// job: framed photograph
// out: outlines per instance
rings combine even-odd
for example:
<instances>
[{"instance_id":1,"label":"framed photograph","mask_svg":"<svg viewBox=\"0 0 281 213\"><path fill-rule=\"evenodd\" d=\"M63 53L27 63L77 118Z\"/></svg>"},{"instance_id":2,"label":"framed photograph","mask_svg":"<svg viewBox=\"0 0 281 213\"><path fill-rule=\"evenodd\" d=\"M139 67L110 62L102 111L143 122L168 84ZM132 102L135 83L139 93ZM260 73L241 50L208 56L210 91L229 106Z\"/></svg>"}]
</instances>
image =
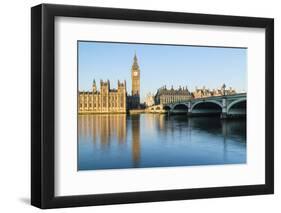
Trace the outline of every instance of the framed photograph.
<instances>
[{"instance_id":1,"label":"framed photograph","mask_svg":"<svg viewBox=\"0 0 281 213\"><path fill-rule=\"evenodd\" d=\"M244 17L142 10L119 9L95 7L42 4L31 8L31 91L32 128L31 147L31 204L40 208L51 208L128 203L267 194L273 194L274 188L274 19L268 18Z\"/></svg>"}]
</instances>

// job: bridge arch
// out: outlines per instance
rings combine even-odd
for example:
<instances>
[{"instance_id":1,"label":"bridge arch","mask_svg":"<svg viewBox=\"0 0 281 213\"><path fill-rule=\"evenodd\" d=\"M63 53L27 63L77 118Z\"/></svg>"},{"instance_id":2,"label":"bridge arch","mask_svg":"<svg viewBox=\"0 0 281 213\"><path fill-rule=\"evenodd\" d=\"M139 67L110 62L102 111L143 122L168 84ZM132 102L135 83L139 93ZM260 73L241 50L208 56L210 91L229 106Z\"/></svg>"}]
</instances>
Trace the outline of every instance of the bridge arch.
<instances>
[{"instance_id":1,"label":"bridge arch","mask_svg":"<svg viewBox=\"0 0 281 213\"><path fill-rule=\"evenodd\" d=\"M214 104L218 106L222 109L223 108L222 103L218 102L220 101L210 100L202 101L204 100L196 102L191 106L191 111L197 106L201 104L204 104L209 103Z\"/></svg>"},{"instance_id":2,"label":"bridge arch","mask_svg":"<svg viewBox=\"0 0 281 213\"><path fill-rule=\"evenodd\" d=\"M180 104L175 104L172 108L172 110L184 110L188 111L188 106L187 105L183 103L178 103Z\"/></svg>"},{"instance_id":3,"label":"bridge arch","mask_svg":"<svg viewBox=\"0 0 281 213\"><path fill-rule=\"evenodd\" d=\"M193 104L193 106L191 108L190 112L195 115L197 114L200 115L221 115L223 106L222 105L220 102L213 100L207 100L203 101L199 101Z\"/></svg>"},{"instance_id":4,"label":"bridge arch","mask_svg":"<svg viewBox=\"0 0 281 213\"><path fill-rule=\"evenodd\" d=\"M246 110L247 100L246 98L241 98L239 99L234 101L227 106L227 114L246 114Z\"/></svg>"},{"instance_id":5,"label":"bridge arch","mask_svg":"<svg viewBox=\"0 0 281 213\"><path fill-rule=\"evenodd\" d=\"M164 105L166 106L163 106L163 109L167 111L170 111L171 109L172 108L168 105Z\"/></svg>"}]
</instances>

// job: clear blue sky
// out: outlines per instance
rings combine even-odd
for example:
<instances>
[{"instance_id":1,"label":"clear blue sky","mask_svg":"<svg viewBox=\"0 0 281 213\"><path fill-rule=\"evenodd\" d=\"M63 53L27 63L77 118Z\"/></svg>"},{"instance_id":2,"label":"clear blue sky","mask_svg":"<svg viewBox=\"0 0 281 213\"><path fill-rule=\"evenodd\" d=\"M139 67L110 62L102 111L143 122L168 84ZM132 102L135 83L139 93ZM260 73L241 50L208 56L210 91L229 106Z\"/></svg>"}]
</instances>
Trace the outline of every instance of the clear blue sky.
<instances>
[{"instance_id":1,"label":"clear blue sky","mask_svg":"<svg viewBox=\"0 0 281 213\"><path fill-rule=\"evenodd\" d=\"M224 82L227 87L231 86L239 91L247 91L246 81L247 83L247 49L241 48L225 48L211 47L189 46L161 45L141 44L92 42L78 41L78 59L79 91L87 91L91 89L93 79L96 79L98 90L100 79L106 80L109 79L111 83L111 88L116 88L118 80L127 80L127 92L131 94L131 68L135 51L140 65L141 84L141 99L143 99L148 92L156 93L157 89L164 85L170 88L172 84L175 89L179 86L188 86L189 90L193 91L196 86L200 88L204 86L211 89L220 87Z\"/></svg>"}]
</instances>

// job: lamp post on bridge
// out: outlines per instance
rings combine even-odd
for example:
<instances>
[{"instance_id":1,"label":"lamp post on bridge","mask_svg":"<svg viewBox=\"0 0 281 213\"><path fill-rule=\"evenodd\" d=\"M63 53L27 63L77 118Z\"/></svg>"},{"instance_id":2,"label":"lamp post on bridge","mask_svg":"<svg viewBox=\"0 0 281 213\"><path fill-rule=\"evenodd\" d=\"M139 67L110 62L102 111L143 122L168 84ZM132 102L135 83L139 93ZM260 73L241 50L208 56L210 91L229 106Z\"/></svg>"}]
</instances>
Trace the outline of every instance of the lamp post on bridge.
<instances>
[{"instance_id":1,"label":"lamp post on bridge","mask_svg":"<svg viewBox=\"0 0 281 213\"><path fill-rule=\"evenodd\" d=\"M225 98L226 92L226 87L225 83L224 83L221 88L221 92L223 97L222 100L222 111L221 118L223 119L227 118L227 109L226 96Z\"/></svg>"}]
</instances>

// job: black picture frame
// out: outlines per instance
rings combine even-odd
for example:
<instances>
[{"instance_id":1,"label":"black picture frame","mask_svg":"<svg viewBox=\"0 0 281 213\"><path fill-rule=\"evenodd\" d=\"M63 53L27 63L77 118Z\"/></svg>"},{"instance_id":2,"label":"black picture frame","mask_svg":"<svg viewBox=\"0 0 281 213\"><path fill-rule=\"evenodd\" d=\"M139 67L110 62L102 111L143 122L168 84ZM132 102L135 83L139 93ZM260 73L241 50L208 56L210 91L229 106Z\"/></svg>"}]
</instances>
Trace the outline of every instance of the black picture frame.
<instances>
[{"instance_id":1,"label":"black picture frame","mask_svg":"<svg viewBox=\"0 0 281 213\"><path fill-rule=\"evenodd\" d=\"M217 15L172 12L108 8L96 7L74 6L46 4L42 4L31 8L31 204L37 207L45 209L50 208L69 207L127 203L162 201L204 198L215 198L220 197L270 194L274 193L274 20L270 18L263 18ZM265 184L257 185L235 186L215 187L211 188L185 189L154 191L102 194L63 196L57 197L54 195L55 183L54 157L55 109L54 61L55 57L54 50L54 21L57 16L109 19L154 22L210 25L264 28L266 33L265 63L265 104L265 123Z\"/></svg>"}]
</instances>

